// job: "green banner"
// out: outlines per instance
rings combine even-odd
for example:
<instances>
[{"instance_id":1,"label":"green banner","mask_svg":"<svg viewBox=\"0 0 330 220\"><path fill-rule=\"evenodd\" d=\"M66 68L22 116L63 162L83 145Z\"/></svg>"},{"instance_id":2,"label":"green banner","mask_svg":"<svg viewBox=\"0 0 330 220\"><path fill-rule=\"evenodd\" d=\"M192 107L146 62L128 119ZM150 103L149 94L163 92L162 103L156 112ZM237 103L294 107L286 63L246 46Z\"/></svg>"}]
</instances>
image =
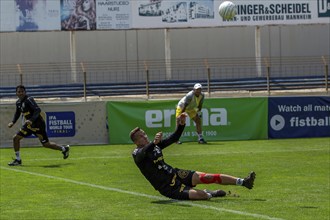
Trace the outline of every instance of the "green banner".
<instances>
[{"instance_id":1,"label":"green banner","mask_svg":"<svg viewBox=\"0 0 330 220\"><path fill-rule=\"evenodd\" d=\"M267 109L268 103L267 98L219 98L215 99L205 99L202 111L202 120L203 134L206 141L235 140L262 139L267 139L268 130L267 125ZM132 143L129 137L129 132L137 126L146 131L151 140L157 132L162 131L166 137L175 130L175 108L178 100L162 100L160 101L113 101L107 102L107 107L110 144L121 144ZM193 120L187 120L186 128L180 140L185 142L190 141L197 141L196 129Z\"/></svg>"}]
</instances>

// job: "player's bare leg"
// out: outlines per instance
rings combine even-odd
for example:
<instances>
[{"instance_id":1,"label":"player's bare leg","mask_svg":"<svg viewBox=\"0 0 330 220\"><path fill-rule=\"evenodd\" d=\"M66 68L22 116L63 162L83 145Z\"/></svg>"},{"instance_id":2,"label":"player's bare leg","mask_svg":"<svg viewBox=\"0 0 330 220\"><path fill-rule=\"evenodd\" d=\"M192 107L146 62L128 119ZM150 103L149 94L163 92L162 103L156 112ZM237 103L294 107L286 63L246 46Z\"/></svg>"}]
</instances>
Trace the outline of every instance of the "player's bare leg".
<instances>
[{"instance_id":1,"label":"player's bare leg","mask_svg":"<svg viewBox=\"0 0 330 220\"><path fill-rule=\"evenodd\" d=\"M206 142L203 138L202 133L202 127L201 123L202 121L200 117L196 115L193 119L196 125L196 130L198 137L198 142L201 144L206 144Z\"/></svg>"},{"instance_id":2,"label":"player's bare leg","mask_svg":"<svg viewBox=\"0 0 330 220\"><path fill-rule=\"evenodd\" d=\"M212 196L205 191L197 189L190 189L189 192L189 199L192 200L206 200L211 198Z\"/></svg>"},{"instance_id":3,"label":"player's bare leg","mask_svg":"<svg viewBox=\"0 0 330 220\"><path fill-rule=\"evenodd\" d=\"M42 142L41 142L44 147L49 148L55 150L57 150L62 151L63 157L63 159L67 159L69 156L70 147L69 145L63 146L61 146L53 142L49 142L49 141L44 143ZM44 138L40 135L38 135L39 140L42 141L43 139Z\"/></svg>"},{"instance_id":4,"label":"player's bare leg","mask_svg":"<svg viewBox=\"0 0 330 220\"><path fill-rule=\"evenodd\" d=\"M10 166L18 166L22 164L22 161L20 157L20 140L24 138L23 137L19 135L16 134L13 138L13 146L15 153L16 158L11 162L7 164Z\"/></svg>"}]
</instances>

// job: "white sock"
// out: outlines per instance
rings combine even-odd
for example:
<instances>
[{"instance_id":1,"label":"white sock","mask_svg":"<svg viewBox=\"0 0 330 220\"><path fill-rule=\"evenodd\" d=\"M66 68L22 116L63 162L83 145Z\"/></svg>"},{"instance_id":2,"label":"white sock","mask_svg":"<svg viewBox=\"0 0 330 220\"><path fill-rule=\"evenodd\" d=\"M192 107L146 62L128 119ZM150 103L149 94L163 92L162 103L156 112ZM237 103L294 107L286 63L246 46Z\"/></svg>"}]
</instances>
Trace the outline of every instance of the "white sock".
<instances>
[{"instance_id":1,"label":"white sock","mask_svg":"<svg viewBox=\"0 0 330 220\"><path fill-rule=\"evenodd\" d=\"M198 139L200 139L198 140L203 139L203 135L202 134L198 134Z\"/></svg>"},{"instance_id":2,"label":"white sock","mask_svg":"<svg viewBox=\"0 0 330 220\"><path fill-rule=\"evenodd\" d=\"M65 147L63 146L61 146L62 150L63 153L65 151Z\"/></svg>"},{"instance_id":3,"label":"white sock","mask_svg":"<svg viewBox=\"0 0 330 220\"><path fill-rule=\"evenodd\" d=\"M238 185L242 186L244 179L238 178L237 177L236 184L237 185Z\"/></svg>"},{"instance_id":4,"label":"white sock","mask_svg":"<svg viewBox=\"0 0 330 220\"><path fill-rule=\"evenodd\" d=\"M15 153L16 157L16 160L21 160L20 155L20 151L16 151Z\"/></svg>"}]
</instances>

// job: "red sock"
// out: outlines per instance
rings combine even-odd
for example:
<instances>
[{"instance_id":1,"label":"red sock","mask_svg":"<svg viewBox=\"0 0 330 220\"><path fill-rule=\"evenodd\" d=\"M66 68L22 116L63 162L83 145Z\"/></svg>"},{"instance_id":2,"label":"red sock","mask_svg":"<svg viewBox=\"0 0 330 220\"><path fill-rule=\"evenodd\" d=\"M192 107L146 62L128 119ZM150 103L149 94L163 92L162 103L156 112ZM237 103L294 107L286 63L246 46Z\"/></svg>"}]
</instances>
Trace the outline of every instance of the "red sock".
<instances>
[{"instance_id":1,"label":"red sock","mask_svg":"<svg viewBox=\"0 0 330 220\"><path fill-rule=\"evenodd\" d=\"M221 184L222 181L220 176L222 175L218 174L208 174L204 173L200 175L200 181L205 184L207 184L216 183Z\"/></svg>"}]
</instances>

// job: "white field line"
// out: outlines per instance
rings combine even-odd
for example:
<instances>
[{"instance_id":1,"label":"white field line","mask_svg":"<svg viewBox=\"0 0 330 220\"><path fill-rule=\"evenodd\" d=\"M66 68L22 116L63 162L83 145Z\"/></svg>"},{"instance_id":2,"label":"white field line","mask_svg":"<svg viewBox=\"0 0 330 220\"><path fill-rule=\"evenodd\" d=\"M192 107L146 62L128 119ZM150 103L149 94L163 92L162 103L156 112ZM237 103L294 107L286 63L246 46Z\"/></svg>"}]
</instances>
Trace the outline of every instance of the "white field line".
<instances>
[{"instance_id":1,"label":"white field line","mask_svg":"<svg viewBox=\"0 0 330 220\"><path fill-rule=\"evenodd\" d=\"M284 153L305 152L320 151L324 151L327 149L302 149L300 150L283 150L263 151L249 151L229 152L216 152L200 153L196 154L192 153L181 155L183 154L167 154L167 157L172 157L181 156L179 157L186 156L199 156L220 155L241 154L247 154L254 153L252 154L265 153ZM131 155L124 156L120 155L110 155L108 156L102 156L96 157L98 156L92 157L69 157L68 160L76 160L95 159L106 159L127 158L131 158ZM22 160L26 161L46 161L59 160L63 160L62 156L57 158L45 158L25 159ZM72 156L74 156L74 152L70 151ZM24 152L23 155L24 157Z\"/></svg>"},{"instance_id":2,"label":"white field line","mask_svg":"<svg viewBox=\"0 0 330 220\"><path fill-rule=\"evenodd\" d=\"M65 178L48 175L43 174L39 173L26 171L22 170L0 166L1 169L17 172L23 173L31 175L53 179L62 181L79 185L81 185L104 190L117 192L121 193L128 194L140 197L145 197L150 199L163 200L165 201L169 199L164 198L166 197L154 196L150 195L131 191L124 190L116 188L109 187L93 184L77 181ZM259 219L276 220L283 220L283 219L271 217L270 216L252 213L234 210L216 207L207 205L197 204L190 201L181 201L177 200L176 202L183 204L200 208L205 209L209 209L214 210L220 212L225 212L234 214L244 216L254 217Z\"/></svg>"}]
</instances>

